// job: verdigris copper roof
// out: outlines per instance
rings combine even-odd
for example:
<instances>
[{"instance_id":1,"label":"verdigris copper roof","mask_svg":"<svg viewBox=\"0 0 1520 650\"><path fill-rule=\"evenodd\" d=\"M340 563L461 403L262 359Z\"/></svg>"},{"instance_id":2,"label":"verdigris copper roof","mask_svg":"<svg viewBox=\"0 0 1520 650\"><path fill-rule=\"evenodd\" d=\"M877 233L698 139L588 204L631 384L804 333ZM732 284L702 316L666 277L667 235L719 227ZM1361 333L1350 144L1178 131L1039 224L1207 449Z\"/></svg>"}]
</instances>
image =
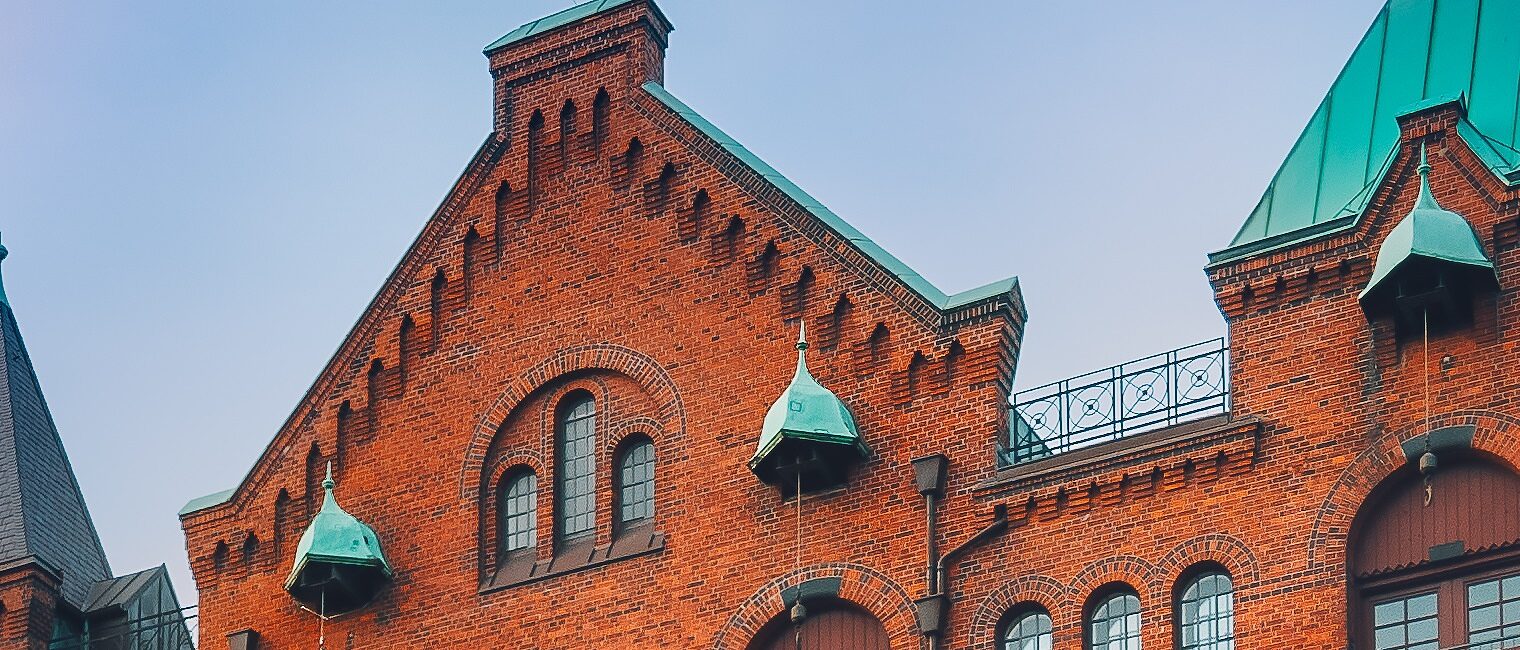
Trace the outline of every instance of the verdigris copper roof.
<instances>
[{"instance_id":1,"label":"verdigris copper roof","mask_svg":"<svg viewBox=\"0 0 1520 650\"><path fill-rule=\"evenodd\" d=\"M756 467L785 440L794 439L853 447L863 456L870 453L858 431L853 415L845 404L831 391L819 384L807 369L805 356L808 345L803 333L797 342L798 357L797 366L792 381L769 409L764 419L759 443L750 463L752 469Z\"/></svg>"},{"instance_id":2,"label":"verdigris copper roof","mask_svg":"<svg viewBox=\"0 0 1520 650\"><path fill-rule=\"evenodd\" d=\"M62 598L76 608L83 606L92 584L111 577L110 568L60 437L46 403L11 306L0 289L0 337L4 352L0 359L0 441L0 565L35 560L62 574ZM0 245L0 261L6 257L6 249Z\"/></svg>"},{"instance_id":3,"label":"verdigris copper roof","mask_svg":"<svg viewBox=\"0 0 1520 650\"><path fill-rule=\"evenodd\" d=\"M1416 258L1422 258L1483 269L1493 274L1493 264L1486 256L1476 233L1468 221L1458 214L1442 208L1432 194L1429 183L1430 168L1423 146L1419 168L1420 186L1418 197L1413 208L1389 233L1380 246L1372 276L1359 298L1364 299L1378 290L1400 266Z\"/></svg>"},{"instance_id":4,"label":"verdigris copper roof","mask_svg":"<svg viewBox=\"0 0 1520 650\"><path fill-rule=\"evenodd\" d=\"M327 475L322 484L325 493L322 507L305 530L298 544L292 570L286 582L286 588L291 590L300 574L311 563L319 562L334 564L377 567L388 577L391 573L391 568L383 553L378 537L372 528L341 508L336 501L333 491L335 486L329 465Z\"/></svg>"},{"instance_id":5,"label":"verdigris copper roof","mask_svg":"<svg viewBox=\"0 0 1520 650\"><path fill-rule=\"evenodd\" d=\"M591 0L526 24L522 25L493 42L485 48L484 52L488 54L505 46L566 26L575 22L640 0ZM649 3L656 16L665 23L667 31L673 31L673 27L660 11L657 5Z\"/></svg>"},{"instance_id":6,"label":"verdigris copper roof","mask_svg":"<svg viewBox=\"0 0 1520 650\"><path fill-rule=\"evenodd\" d=\"M1455 99L1466 103L1467 122L1459 126L1458 135L1487 163L1493 173L1510 184L1520 184L1520 59L1520 2L1461 0L1392 0L1384 6L1356 48L1229 247L1211 256L1214 263L1225 261L1353 225L1365 209L1374 189L1387 173L1396 150L1399 132L1396 116Z\"/></svg>"}]
</instances>

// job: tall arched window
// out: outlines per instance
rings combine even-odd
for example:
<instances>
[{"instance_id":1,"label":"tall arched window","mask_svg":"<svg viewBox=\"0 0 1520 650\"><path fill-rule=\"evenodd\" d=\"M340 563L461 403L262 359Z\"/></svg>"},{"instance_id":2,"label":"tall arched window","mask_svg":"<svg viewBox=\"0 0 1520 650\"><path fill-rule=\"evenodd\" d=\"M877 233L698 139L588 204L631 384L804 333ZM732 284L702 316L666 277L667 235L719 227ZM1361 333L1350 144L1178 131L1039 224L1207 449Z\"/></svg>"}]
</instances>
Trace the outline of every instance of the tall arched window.
<instances>
[{"instance_id":1,"label":"tall arched window","mask_svg":"<svg viewBox=\"0 0 1520 650\"><path fill-rule=\"evenodd\" d=\"M537 477L531 470L518 470L501 482L498 495L498 537L501 554L504 558L514 552L533 549L537 542Z\"/></svg>"},{"instance_id":2,"label":"tall arched window","mask_svg":"<svg viewBox=\"0 0 1520 650\"><path fill-rule=\"evenodd\" d=\"M1184 650L1234 650L1234 637L1233 585L1229 575L1219 570L1209 570L1192 577L1179 592L1176 610L1178 637L1178 647Z\"/></svg>"},{"instance_id":3,"label":"tall arched window","mask_svg":"<svg viewBox=\"0 0 1520 650\"><path fill-rule=\"evenodd\" d=\"M1031 607L1016 612L1007 622L999 635L999 650L1052 650L1052 619L1044 609Z\"/></svg>"},{"instance_id":4,"label":"tall arched window","mask_svg":"<svg viewBox=\"0 0 1520 650\"><path fill-rule=\"evenodd\" d=\"M590 393L578 392L566 397L558 410L558 466L557 505L559 542L578 539L594 532L595 510L595 403Z\"/></svg>"},{"instance_id":5,"label":"tall arched window","mask_svg":"<svg viewBox=\"0 0 1520 650\"><path fill-rule=\"evenodd\" d=\"M617 462L618 524L624 528L638 525L651 521L654 515L654 472L655 466L654 445L647 439L640 439L624 445Z\"/></svg>"},{"instance_id":6,"label":"tall arched window","mask_svg":"<svg viewBox=\"0 0 1520 650\"><path fill-rule=\"evenodd\" d=\"M1092 650L1139 650L1141 646L1140 625L1140 605L1138 595L1127 587L1121 587L1102 597L1091 610L1087 626L1087 649Z\"/></svg>"}]
</instances>

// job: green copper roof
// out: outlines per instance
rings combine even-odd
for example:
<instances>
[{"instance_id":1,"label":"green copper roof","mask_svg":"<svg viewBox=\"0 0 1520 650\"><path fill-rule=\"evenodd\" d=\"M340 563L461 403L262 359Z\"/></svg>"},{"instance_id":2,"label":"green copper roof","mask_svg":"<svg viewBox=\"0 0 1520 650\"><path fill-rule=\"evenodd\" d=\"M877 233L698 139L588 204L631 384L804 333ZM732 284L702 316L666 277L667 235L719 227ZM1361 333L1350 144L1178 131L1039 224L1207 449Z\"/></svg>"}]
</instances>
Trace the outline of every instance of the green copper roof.
<instances>
[{"instance_id":1,"label":"green copper roof","mask_svg":"<svg viewBox=\"0 0 1520 650\"><path fill-rule=\"evenodd\" d=\"M910 288L940 309L949 309L987 298L1012 292L1018 288L1018 278L1012 277L953 295L947 295L911 268L871 240L783 175L655 82L646 82L642 88L676 114L806 209L826 226L850 242Z\"/></svg>"},{"instance_id":2,"label":"green copper roof","mask_svg":"<svg viewBox=\"0 0 1520 650\"><path fill-rule=\"evenodd\" d=\"M1410 110L1458 98L1466 100L1469 122L1462 139L1487 151L1481 155L1497 175L1512 183L1520 182L1520 153L1516 153L1520 122L1520 3L1508 0L1392 0L1384 6L1302 132L1257 205L1226 250L1211 256L1217 263L1345 226L1359 218L1374 188L1386 170L1398 140L1397 116Z\"/></svg>"},{"instance_id":3,"label":"green copper roof","mask_svg":"<svg viewBox=\"0 0 1520 650\"><path fill-rule=\"evenodd\" d=\"M522 25L488 45L483 52L488 53L506 46L604 12L629 4L639 0L591 0L529 23ZM668 32L674 28L652 2L650 5L659 19L665 23Z\"/></svg>"},{"instance_id":4,"label":"green copper roof","mask_svg":"<svg viewBox=\"0 0 1520 650\"><path fill-rule=\"evenodd\" d=\"M1468 222L1460 215L1442 208L1432 194L1428 181L1430 169L1422 146L1419 170L1420 190L1416 203L1410 213L1392 229L1380 247L1372 276L1359 298L1364 299L1386 281L1400 265L1413 258L1419 257L1492 270L1493 264L1484 253L1476 233Z\"/></svg>"},{"instance_id":5,"label":"green copper roof","mask_svg":"<svg viewBox=\"0 0 1520 650\"><path fill-rule=\"evenodd\" d=\"M183 506L177 514L181 516L200 510L225 503L230 500L235 492L235 489L229 489L191 499Z\"/></svg>"},{"instance_id":6,"label":"green copper roof","mask_svg":"<svg viewBox=\"0 0 1520 650\"><path fill-rule=\"evenodd\" d=\"M750 462L751 469L759 465L783 440L794 439L855 447L863 457L869 451L861 438L851 412L837 396L815 380L806 367L805 355L808 345L803 333L797 342L798 360L795 374L791 383L770 408L765 417L757 450Z\"/></svg>"},{"instance_id":7,"label":"green copper roof","mask_svg":"<svg viewBox=\"0 0 1520 650\"><path fill-rule=\"evenodd\" d=\"M327 475L322 484L325 494L322 507L304 532L297 547L294 565L285 585L287 590L295 585L299 575L311 562L378 567L387 577L391 574L391 568L382 551L378 538L373 529L342 509L336 502L333 491L335 484L331 476L331 467L329 463Z\"/></svg>"}]
</instances>

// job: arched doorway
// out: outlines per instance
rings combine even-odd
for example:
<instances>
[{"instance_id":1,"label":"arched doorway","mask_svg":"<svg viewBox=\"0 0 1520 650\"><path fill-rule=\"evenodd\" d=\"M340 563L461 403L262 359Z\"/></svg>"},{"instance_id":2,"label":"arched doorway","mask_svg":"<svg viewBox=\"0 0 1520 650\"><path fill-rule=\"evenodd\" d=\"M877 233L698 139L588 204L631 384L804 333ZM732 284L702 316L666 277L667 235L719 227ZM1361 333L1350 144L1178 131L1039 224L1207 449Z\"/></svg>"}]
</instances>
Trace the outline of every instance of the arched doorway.
<instances>
[{"instance_id":1,"label":"arched doorway","mask_svg":"<svg viewBox=\"0 0 1520 650\"><path fill-rule=\"evenodd\" d=\"M1348 560L1350 633L1355 650L1419 650L1456 647L1479 649L1520 647L1520 475L1490 456L1467 450L1444 450L1439 453L1440 468L1433 474L1429 493L1413 461L1385 480L1359 509L1352 528Z\"/></svg>"},{"instance_id":2,"label":"arched doorway","mask_svg":"<svg viewBox=\"0 0 1520 650\"><path fill-rule=\"evenodd\" d=\"M866 610L845 600L833 598L805 599L808 615L801 629L801 650L889 650L888 635L882 623ZM782 612L774 617L761 628L748 646L748 650L798 650L797 640L788 612Z\"/></svg>"}]
</instances>

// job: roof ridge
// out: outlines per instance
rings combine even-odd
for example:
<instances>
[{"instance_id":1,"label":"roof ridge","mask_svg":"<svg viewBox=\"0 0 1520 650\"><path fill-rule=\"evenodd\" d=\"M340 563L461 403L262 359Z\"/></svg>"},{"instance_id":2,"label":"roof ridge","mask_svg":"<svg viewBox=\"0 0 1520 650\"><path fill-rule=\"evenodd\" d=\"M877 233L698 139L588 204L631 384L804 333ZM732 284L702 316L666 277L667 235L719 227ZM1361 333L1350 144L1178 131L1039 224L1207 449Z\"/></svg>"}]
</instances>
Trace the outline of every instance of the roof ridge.
<instances>
[{"instance_id":1,"label":"roof ridge","mask_svg":"<svg viewBox=\"0 0 1520 650\"><path fill-rule=\"evenodd\" d=\"M947 294L915 270L869 238L737 141L673 95L658 82L648 81L640 87L698 131L710 138L720 147L796 202L834 233L850 243L900 281L903 285L941 311L948 311L992 297L1018 291L1019 285L1017 276L1012 276L954 294Z\"/></svg>"}]
</instances>

